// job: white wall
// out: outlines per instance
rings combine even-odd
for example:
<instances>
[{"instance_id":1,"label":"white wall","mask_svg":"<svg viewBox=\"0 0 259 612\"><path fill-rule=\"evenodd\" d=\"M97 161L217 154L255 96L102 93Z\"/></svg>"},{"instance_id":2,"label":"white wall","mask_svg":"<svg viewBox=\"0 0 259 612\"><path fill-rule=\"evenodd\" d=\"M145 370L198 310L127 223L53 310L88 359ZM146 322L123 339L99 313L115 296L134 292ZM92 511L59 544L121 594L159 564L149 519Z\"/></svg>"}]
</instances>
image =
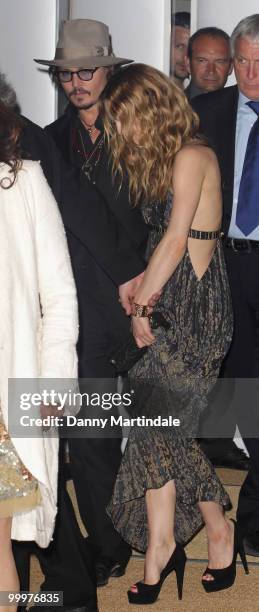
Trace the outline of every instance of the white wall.
<instances>
[{"instance_id":1,"label":"white wall","mask_svg":"<svg viewBox=\"0 0 259 612\"><path fill-rule=\"evenodd\" d=\"M254 13L259 13L259 0L192 0L193 26L193 31L198 28L211 25L219 27L225 30L230 34L239 21L243 18Z\"/></svg>"},{"instance_id":2,"label":"white wall","mask_svg":"<svg viewBox=\"0 0 259 612\"><path fill-rule=\"evenodd\" d=\"M168 73L169 69L170 27L171 0L74 0L70 0L70 19L85 18L96 19L105 22L109 27L113 42L114 53L119 56L150 64Z\"/></svg>"},{"instance_id":3,"label":"white wall","mask_svg":"<svg viewBox=\"0 0 259 612\"><path fill-rule=\"evenodd\" d=\"M24 115L43 126L55 119L56 97L54 88L50 81L48 74L41 71L33 61L34 57L45 59L53 58L55 49L57 20L57 5L56 0L1 0L1 26L0 49L0 70L5 72L16 91Z\"/></svg>"}]
</instances>

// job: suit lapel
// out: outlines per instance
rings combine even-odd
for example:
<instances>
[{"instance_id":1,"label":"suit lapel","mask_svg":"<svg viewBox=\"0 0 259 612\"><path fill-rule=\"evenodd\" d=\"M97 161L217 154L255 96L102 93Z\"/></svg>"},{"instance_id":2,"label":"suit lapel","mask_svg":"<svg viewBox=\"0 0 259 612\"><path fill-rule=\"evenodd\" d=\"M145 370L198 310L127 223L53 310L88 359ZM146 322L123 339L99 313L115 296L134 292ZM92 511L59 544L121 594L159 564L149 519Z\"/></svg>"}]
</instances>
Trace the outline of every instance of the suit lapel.
<instances>
[{"instance_id":1,"label":"suit lapel","mask_svg":"<svg viewBox=\"0 0 259 612\"><path fill-rule=\"evenodd\" d=\"M220 166L222 181L222 186L224 206L223 221L223 228L225 233L227 233L230 221L233 201L234 176L235 156L235 145L236 125L238 98L238 88L235 86L224 89L224 94L220 96L217 107L215 109L214 121L211 125L211 136L218 158Z\"/></svg>"},{"instance_id":2,"label":"suit lapel","mask_svg":"<svg viewBox=\"0 0 259 612\"><path fill-rule=\"evenodd\" d=\"M233 200L234 177L235 155L235 147L236 125L237 114L238 96L238 90L236 86L231 93L229 103L225 105L225 111L223 114L223 122L221 134L222 142L220 143L220 147L222 159L222 169L221 167L223 181L222 182L224 198L225 212L227 216L231 215Z\"/></svg>"}]
</instances>

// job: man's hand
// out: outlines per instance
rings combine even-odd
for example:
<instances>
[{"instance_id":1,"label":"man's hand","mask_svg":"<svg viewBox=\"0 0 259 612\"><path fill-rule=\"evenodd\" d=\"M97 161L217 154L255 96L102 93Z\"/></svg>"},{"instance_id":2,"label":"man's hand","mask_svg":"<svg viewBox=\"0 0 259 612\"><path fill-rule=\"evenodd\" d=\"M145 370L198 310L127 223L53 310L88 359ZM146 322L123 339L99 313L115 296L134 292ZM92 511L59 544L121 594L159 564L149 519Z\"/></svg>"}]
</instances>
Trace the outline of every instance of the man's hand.
<instances>
[{"instance_id":1,"label":"man's hand","mask_svg":"<svg viewBox=\"0 0 259 612\"><path fill-rule=\"evenodd\" d=\"M131 315L132 311L131 305L134 300L137 291L141 284L145 272L143 272L133 279L119 286L119 300L127 315ZM158 291L149 298L147 305L151 308L150 312L151 312L156 303L159 299L161 297L162 291Z\"/></svg>"},{"instance_id":2,"label":"man's hand","mask_svg":"<svg viewBox=\"0 0 259 612\"><path fill-rule=\"evenodd\" d=\"M59 406L53 405L47 405L42 403L40 406L40 410L41 418L44 419L47 417L59 417L61 418L64 414L64 409ZM43 431L48 431L50 428L50 426L45 426L45 424L43 427Z\"/></svg>"},{"instance_id":3,"label":"man's hand","mask_svg":"<svg viewBox=\"0 0 259 612\"><path fill-rule=\"evenodd\" d=\"M142 273L130 280L123 284L119 286L119 300L127 315L131 315L131 303L134 299L134 297L140 285L144 275L144 271Z\"/></svg>"},{"instance_id":4,"label":"man's hand","mask_svg":"<svg viewBox=\"0 0 259 612\"><path fill-rule=\"evenodd\" d=\"M60 417L62 417L64 414L64 408L59 407L61 406L57 406L41 404L40 409L40 413L42 418L45 418L49 416Z\"/></svg>"}]
</instances>

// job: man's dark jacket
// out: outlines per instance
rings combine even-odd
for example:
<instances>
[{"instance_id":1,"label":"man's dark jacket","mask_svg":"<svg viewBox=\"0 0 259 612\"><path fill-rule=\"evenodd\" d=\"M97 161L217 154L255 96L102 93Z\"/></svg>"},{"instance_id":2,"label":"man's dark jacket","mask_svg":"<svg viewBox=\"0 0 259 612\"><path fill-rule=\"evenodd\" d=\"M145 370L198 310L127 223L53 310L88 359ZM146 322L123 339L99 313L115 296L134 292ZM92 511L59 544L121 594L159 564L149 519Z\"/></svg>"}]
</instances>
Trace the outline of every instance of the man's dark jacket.
<instances>
[{"instance_id":1,"label":"man's dark jacket","mask_svg":"<svg viewBox=\"0 0 259 612\"><path fill-rule=\"evenodd\" d=\"M125 314L118 300L118 285L138 275L145 268L144 255L147 238L147 228L144 223L140 209L130 206L127 181L123 181L120 192L113 183L106 148L103 149L100 162L96 168L96 180L94 186L87 180L80 168L76 166L76 153L73 147L73 132L77 115L73 107L69 106L63 116L46 128L47 134L53 138L65 165L77 174L81 192L81 200L80 215L78 215L76 198L70 192L70 205L69 210L70 218L62 212L64 223L69 232L68 239L75 279L78 291L80 323L79 356L80 375L84 377L93 376L111 376L110 365L106 368L105 364L92 372L91 356L109 357L129 333L129 319ZM106 205L106 223L100 224L99 217L100 201ZM91 256L87 258L84 248L80 248L79 241L84 235L84 244L89 248ZM85 208L90 219L90 227L88 220L83 218L83 210L86 217Z\"/></svg>"},{"instance_id":2,"label":"man's dark jacket","mask_svg":"<svg viewBox=\"0 0 259 612\"><path fill-rule=\"evenodd\" d=\"M115 187L112 179L110 166L108 164L108 155L105 149L97 168L97 178L95 182L95 186L105 199L109 208L132 243L132 256L136 250L141 250L146 241L147 235L147 229L145 225L139 208L133 208L129 203L128 184L126 180L123 181L120 191ZM74 125L75 111L73 107L69 105L64 114L57 120L45 128L54 140L66 163L74 166L73 149L73 129Z\"/></svg>"},{"instance_id":3,"label":"man's dark jacket","mask_svg":"<svg viewBox=\"0 0 259 612\"><path fill-rule=\"evenodd\" d=\"M195 86L192 80L191 80L187 87L184 90L184 92L189 102L196 97L203 94L208 93L203 91L202 90L202 89Z\"/></svg>"},{"instance_id":4,"label":"man's dark jacket","mask_svg":"<svg viewBox=\"0 0 259 612\"><path fill-rule=\"evenodd\" d=\"M200 130L208 139L210 144L217 154L221 172L223 195L223 217L222 228L225 235L227 235L231 217L233 198L234 174L235 144L236 121L238 101L238 90L237 86L232 86L194 98L191 102L193 108L200 118Z\"/></svg>"},{"instance_id":5,"label":"man's dark jacket","mask_svg":"<svg viewBox=\"0 0 259 612\"><path fill-rule=\"evenodd\" d=\"M23 116L23 128L21 138L22 156L35 160L40 160L43 171L59 205L63 220L67 233L84 246L92 257L111 279L117 285L121 284L140 273L144 268L143 258L132 243L126 231L120 228L114 216L107 205L105 199L89 182L83 175L79 176L78 172L65 164L52 138L41 128ZM145 240L145 228L143 235L139 237L140 242Z\"/></svg>"}]
</instances>

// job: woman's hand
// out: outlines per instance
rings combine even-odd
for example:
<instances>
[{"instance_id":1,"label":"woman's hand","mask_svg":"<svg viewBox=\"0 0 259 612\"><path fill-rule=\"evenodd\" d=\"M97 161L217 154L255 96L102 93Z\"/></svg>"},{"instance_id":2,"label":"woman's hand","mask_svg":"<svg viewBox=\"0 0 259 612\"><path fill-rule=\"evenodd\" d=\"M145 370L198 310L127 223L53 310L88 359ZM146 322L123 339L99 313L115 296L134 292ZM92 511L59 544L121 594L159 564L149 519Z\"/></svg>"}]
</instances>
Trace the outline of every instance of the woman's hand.
<instances>
[{"instance_id":1,"label":"woman's hand","mask_svg":"<svg viewBox=\"0 0 259 612\"><path fill-rule=\"evenodd\" d=\"M136 343L139 348L142 348L146 346L150 346L155 341L155 337L152 332L150 325L149 318L147 317L138 317L132 316L132 332L135 339Z\"/></svg>"}]
</instances>

